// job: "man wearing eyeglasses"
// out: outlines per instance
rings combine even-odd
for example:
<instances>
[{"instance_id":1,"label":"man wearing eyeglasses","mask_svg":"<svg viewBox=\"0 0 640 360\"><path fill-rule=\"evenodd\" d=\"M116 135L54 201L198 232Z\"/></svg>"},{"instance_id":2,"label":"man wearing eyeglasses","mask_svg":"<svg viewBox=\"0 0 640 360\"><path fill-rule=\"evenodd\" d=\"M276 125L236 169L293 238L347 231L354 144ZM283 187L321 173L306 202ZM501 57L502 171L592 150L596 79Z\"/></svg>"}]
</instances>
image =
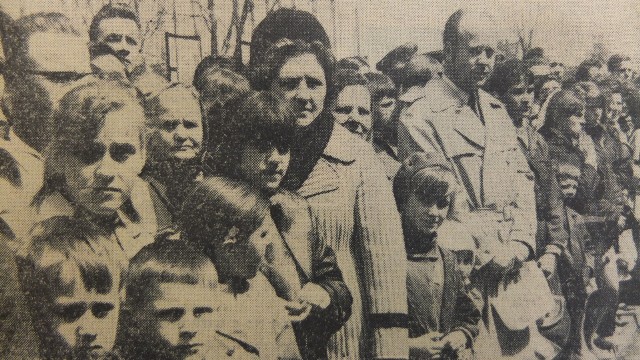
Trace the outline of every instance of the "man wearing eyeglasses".
<instances>
[{"instance_id":1,"label":"man wearing eyeglasses","mask_svg":"<svg viewBox=\"0 0 640 360\"><path fill-rule=\"evenodd\" d=\"M0 198L12 200L0 202L0 218L9 224L10 229L22 216L19 210L27 207L43 183L43 167L41 153L46 147L55 126L52 115L61 97L67 92L90 78L91 72L86 38L70 25L71 21L64 15L57 13L38 13L20 18L12 24L3 27L6 36L3 37L7 61L3 71L5 86L3 104L10 128L0 140Z\"/></svg>"}]
</instances>

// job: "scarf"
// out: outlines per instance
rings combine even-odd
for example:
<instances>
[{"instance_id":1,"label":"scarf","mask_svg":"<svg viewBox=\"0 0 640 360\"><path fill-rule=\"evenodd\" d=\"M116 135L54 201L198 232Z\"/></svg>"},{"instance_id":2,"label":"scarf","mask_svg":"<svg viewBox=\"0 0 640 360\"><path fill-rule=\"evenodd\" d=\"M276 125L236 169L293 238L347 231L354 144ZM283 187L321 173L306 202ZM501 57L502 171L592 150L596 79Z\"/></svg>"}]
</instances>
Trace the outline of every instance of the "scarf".
<instances>
[{"instance_id":1,"label":"scarf","mask_svg":"<svg viewBox=\"0 0 640 360\"><path fill-rule=\"evenodd\" d=\"M294 141L291 147L291 158L289 168L282 182L282 188L292 191L297 191L303 184L309 176L322 154L330 139L333 129L334 123L333 119L326 108L310 125L296 130Z\"/></svg>"}]
</instances>

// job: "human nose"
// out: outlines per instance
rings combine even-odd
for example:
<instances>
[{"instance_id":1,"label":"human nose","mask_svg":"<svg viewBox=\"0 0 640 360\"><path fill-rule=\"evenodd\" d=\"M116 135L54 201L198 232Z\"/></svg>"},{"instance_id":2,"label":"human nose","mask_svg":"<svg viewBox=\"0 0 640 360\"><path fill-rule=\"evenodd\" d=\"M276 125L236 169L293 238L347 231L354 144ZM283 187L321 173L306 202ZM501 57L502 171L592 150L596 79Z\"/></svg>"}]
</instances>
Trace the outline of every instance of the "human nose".
<instances>
[{"instance_id":1,"label":"human nose","mask_svg":"<svg viewBox=\"0 0 640 360\"><path fill-rule=\"evenodd\" d=\"M184 125L180 124L176 129L174 133L174 140L177 142L181 142L187 140L188 137L187 130Z\"/></svg>"},{"instance_id":2,"label":"human nose","mask_svg":"<svg viewBox=\"0 0 640 360\"><path fill-rule=\"evenodd\" d=\"M119 163L112 159L112 158L109 154L105 154L104 158L99 162L94 174L109 178L115 177L118 171L117 170Z\"/></svg>"},{"instance_id":3,"label":"human nose","mask_svg":"<svg viewBox=\"0 0 640 360\"><path fill-rule=\"evenodd\" d=\"M97 332L92 327L90 322L81 325L76 329L76 333L77 339L79 344L90 344L97 339Z\"/></svg>"},{"instance_id":4,"label":"human nose","mask_svg":"<svg viewBox=\"0 0 640 360\"><path fill-rule=\"evenodd\" d=\"M306 102L312 101L311 100L311 90L309 86L308 85L306 80L305 80L300 81L300 82L296 92L296 98L297 98Z\"/></svg>"},{"instance_id":5,"label":"human nose","mask_svg":"<svg viewBox=\"0 0 640 360\"><path fill-rule=\"evenodd\" d=\"M188 315L183 318L183 322L180 328L180 339L183 340L188 341L192 339L196 336L197 332L196 327L196 318L192 315Z\"/></svg>"}]
</instances>

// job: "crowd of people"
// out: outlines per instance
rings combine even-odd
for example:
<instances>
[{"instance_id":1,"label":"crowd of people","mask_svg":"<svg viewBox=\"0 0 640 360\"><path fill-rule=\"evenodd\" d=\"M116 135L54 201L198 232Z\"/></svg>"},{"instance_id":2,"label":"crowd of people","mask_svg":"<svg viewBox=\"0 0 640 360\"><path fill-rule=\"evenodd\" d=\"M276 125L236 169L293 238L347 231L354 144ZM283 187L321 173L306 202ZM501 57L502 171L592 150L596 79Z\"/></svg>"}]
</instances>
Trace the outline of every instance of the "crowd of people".
<instances>
[{"instance_id":1,"label":"crowd of people","mask_svg":"<svg viewBox=\"0 0 640 360\"><path fill-rule=\"evenodd\" d=\"M107 4L96 14L86 35L60 13L37 13L13 20L2 15L3 83L0 152L0 358L13 359L591 359L616 358L619 347L614 334L620 323L619 314L640 301L637 255L640 244L640 166L640 87L628 57L614 54L606 63L587 58L573 74L536 47L519 58L505 58L496 53L499 32L491 15L474 10L458 10L445 22L442 51L421 54L413 43L397 47L372 67L361 56L335 60L327 33L312 13L284 8L270 12L252 33L249 65L222 57L208 56L197 67L192 84L170 83L143 57L140 19L127 4Z\"/></svg>"}]
</instances>

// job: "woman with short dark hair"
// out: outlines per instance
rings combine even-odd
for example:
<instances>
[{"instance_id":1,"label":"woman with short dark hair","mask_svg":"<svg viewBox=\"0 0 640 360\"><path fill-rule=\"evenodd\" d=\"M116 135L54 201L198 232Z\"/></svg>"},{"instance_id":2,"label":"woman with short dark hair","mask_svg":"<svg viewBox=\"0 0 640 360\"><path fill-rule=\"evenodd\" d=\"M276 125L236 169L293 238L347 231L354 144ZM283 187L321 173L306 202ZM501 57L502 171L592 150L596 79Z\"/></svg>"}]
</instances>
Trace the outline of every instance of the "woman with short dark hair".
<instances>
[{"instance_id":1,"label":"woman with short dark hair","mask_svg":"<svg viewBox=\"0 0 640 360\"><path fill-rule=\"evenodd\" d=\"M353 313L342 329L333 336L328 346L328 359L345 359L408 358L406 283L406 259L399 216L396 210L391 187L371 145L339 126L335 126L327 105L327 94L331 92L334 60L330 50L328 37L317 19L307 12L289 9L283 9L270 13L253 32L249 74L252 85L258 89L269 89L279 97L288 101L296 113L297 125L291 150L291 164L283 182L283 187L298 193L309 201L314 222L318 232L325 242L334 249L346 283L353 295Z\"/></svg>"}]
</instances>

